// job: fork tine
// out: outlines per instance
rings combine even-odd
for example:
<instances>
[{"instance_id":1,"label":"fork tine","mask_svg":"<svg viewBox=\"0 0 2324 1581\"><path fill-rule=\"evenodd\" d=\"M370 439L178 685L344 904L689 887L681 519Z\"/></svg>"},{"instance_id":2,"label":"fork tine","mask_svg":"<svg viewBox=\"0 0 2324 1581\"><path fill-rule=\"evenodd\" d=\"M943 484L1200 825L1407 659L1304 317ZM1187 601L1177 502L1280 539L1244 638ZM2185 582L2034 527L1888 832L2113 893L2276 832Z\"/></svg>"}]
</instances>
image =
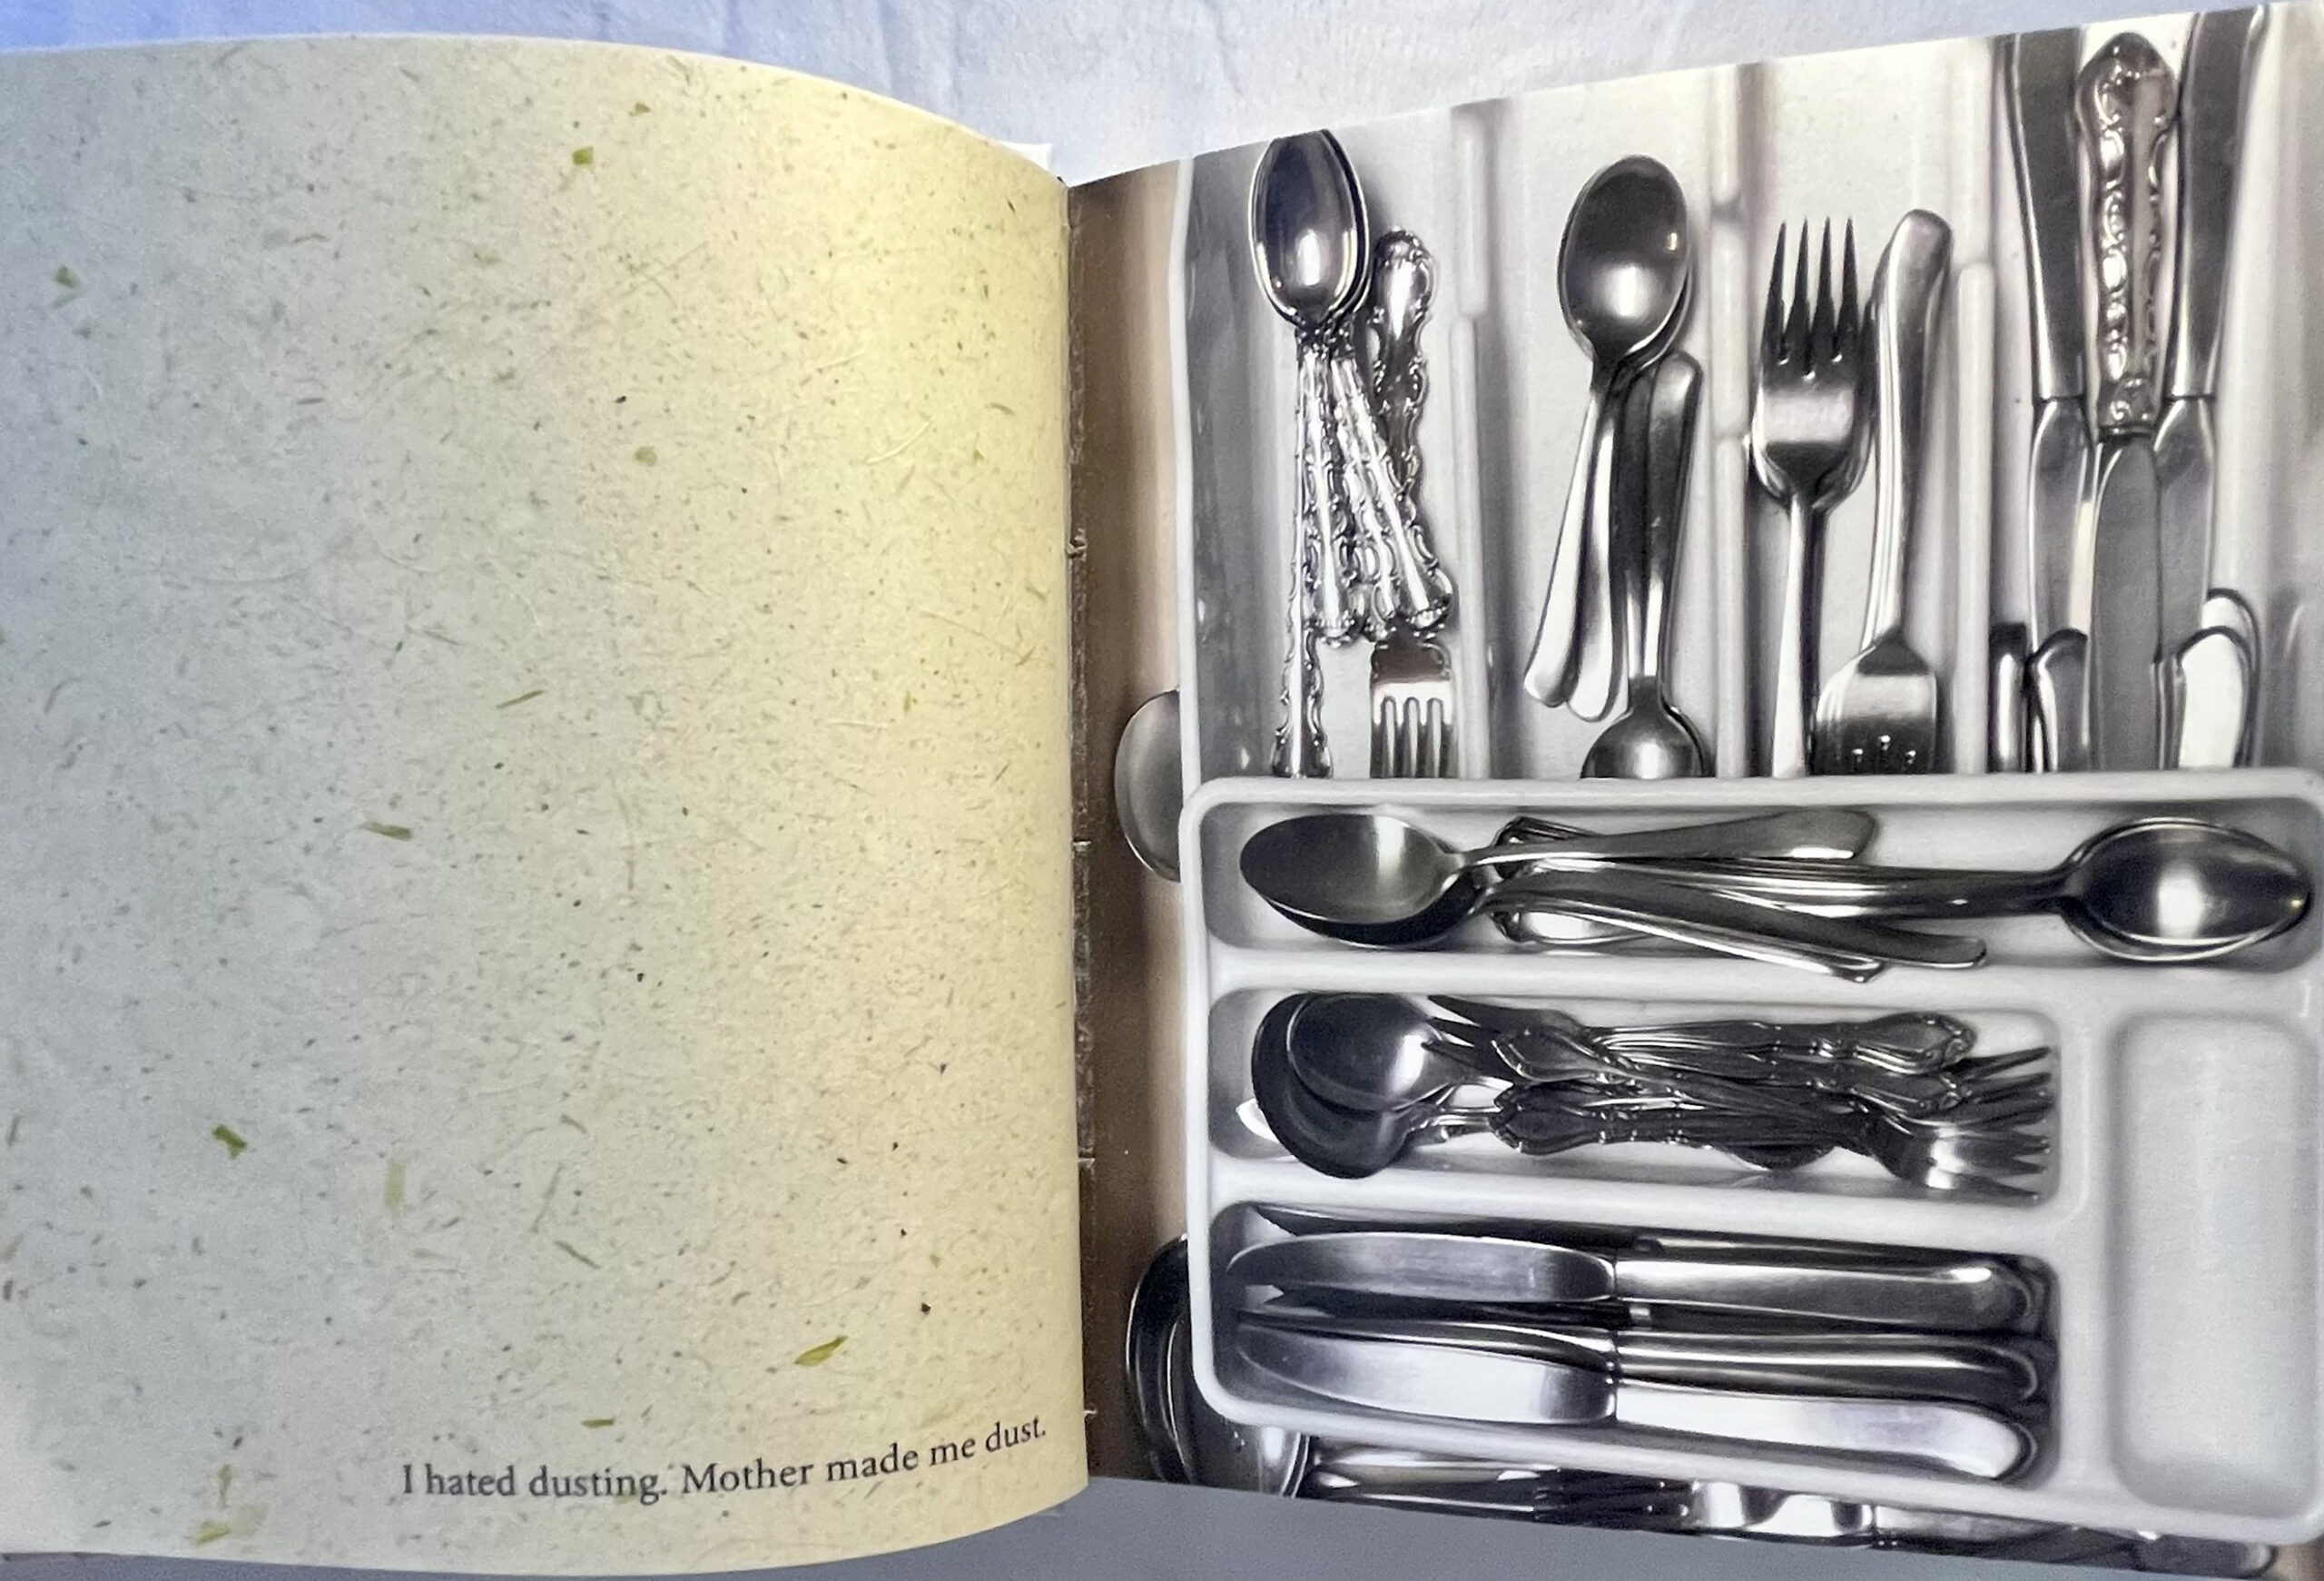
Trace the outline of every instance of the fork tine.
<instances>
[{"instance_id":1,"label":"fork tine","mask_svg":"<svg viewBox=\"0 0 2324 1581\"><path fill-rule=\"evenodd\" d=\"M1809 222L1803 220L1797 248L1794 284L1785 331L1785 359L1790 361L1805 361L1809 351Z\"/></svg>"},{"instance_id":2,"label":"fork tine","mask_svg":"<svg viewBox=\"0 0 2324 1581\"><path fill-rule=\"evenodd\" d=\"M1779 225L1765 308L1760 360L1762 368L1781 361L1783 354L1784 268L1787 226Z\"/></svg>"},{"instance_id":3,"label":"fork tine","mask_svg":"<svg viewBox=\"0 0 2324 1581\"><path fill-rule=\"evenodd\" d=\"M1842 266L1842 288L1839 312L1838 332L1843 350L1853 348L1862 331L1862 318L1859 304L1856 262L1852 220L1846 223Z\"/></svg>"},{"instance_id":4,"label":"fork tine","mask_svg":"<svg viewBox=\"0 0 2324 1581\"><path fill-rule=\"evenodd\" d=\"M1833 293L1832 254L1830 226L1827 219L1822 228L1817 282L1815 308L1809 332L1811 360L1818 365L1837 359L1837 351Z\"/></svg>"}]
</instances>

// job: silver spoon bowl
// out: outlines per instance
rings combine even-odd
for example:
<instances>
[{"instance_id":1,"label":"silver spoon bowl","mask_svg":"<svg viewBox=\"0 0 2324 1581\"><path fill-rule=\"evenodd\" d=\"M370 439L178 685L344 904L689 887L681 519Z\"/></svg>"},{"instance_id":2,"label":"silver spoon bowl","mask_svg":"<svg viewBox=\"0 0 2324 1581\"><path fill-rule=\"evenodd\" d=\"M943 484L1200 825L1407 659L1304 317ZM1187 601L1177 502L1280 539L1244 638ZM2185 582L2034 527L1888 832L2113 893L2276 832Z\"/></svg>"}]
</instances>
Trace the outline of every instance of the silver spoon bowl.
<instances>
[{"instance_id":1,"label":"silver spoon bowl","mask_svg":"<svg viewBox=\"0 0 2324 1581\"><path fill-rule=\"evenodd\" d=\"M1250 235L1255 268L1273 310L1305 334L1319 333L1346 316L1361 301L1370 272L1371 230L1360 183L1336 140L1318 132L1273 141L1262 156L1252 184Z\"/></svg>"}]
</instances>

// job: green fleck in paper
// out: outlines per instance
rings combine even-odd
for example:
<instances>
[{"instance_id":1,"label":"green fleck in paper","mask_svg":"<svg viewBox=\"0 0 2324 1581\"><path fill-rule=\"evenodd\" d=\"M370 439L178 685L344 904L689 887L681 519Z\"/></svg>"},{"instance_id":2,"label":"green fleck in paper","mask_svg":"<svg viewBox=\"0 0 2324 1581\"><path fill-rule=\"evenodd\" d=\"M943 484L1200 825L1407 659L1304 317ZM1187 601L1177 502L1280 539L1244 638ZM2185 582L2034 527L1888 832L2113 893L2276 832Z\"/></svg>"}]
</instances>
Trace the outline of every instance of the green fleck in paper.
<instances>
[{"instance_id":1,"label":"green fleck in paper","mask_svg":"<svg viewBox=\"0 0 2324 1581\"><path fill-rule=\"evenodd\" d=\"M658 461L658 455L655 448L649 445L637 447L633 458L641 464L653 465Z\"/></svg>"},{"instance_id":2,"label":"green fleck in paper","mask_svg":"<svg viewBox=\"0 0 2324 1581\"><path fill-rule=\"evenodd\" d=\"M584 1418L582 1424L586 1428L596 1429L608 1428L614 1425L615 1418L609 1417Z\"/></svg>"},{"instance_id":3,"label":"green fleck in paper","mask_svg":"<svg viewBox=\"0 0 2324 1581\"><path fill-rule=\"evenodd\" d=\"M249 1147L246 1140L226 1124L221 1123L214 1127L210 1135L225 1147L230 1157L238 1157Z\"/></svg>"},{"instance_id":4,"label":"green fleck in paper","mask_svg":"<svg viewBox=\"0 0 2324 1581\"><path fill-rule=\"evenodd\" d=\"M520 706L545 695L546 688L536 687L506 699L495 705L497 709L507 709Z\"/></svg>"},{"instance_id":5,"label":"green fleck in paper","mask_svg":"<svg viewBox=\"0 0 2324 1581\"><path fill-rule=\"evenodd\" d=\"M400 1159L390 1159L387 1163L383 1195L386 1208L391 1213L400 1211L405 1203L406 1165Z\"/></svg>"},{"instance_id":6,"label":"green fleck in paper","mask_svg":"<svg viewBox=\"0 0 2324 1581\"><path fill-rule=\"evenodd\" d=\"M594 147L585 145L573 150L570 162L576 167L587 167L594 164Z\"/></svg>"},{"instance_id":7,"label":"green fleck in paper","mask_svg":"<svg viewBox=\"0 0 2324 1581\"><path fill-rule=\"evenodd\" d=\"M412 830L407 826L374 821L367 821L361 825L363 830L387 838L407 842L412 838Z\"/></svg>"},{"instance_id":8,"label":"green fleck in paper","mask_svg":"<svg viewBox=\"0 0 2324 1581\"><path fill-rule=\"evenodd\" d=\"M794 1365L804 1367L817 1366L828 1359L845 1343L845 1336L842 1335L802 1352L794 1359Z\"/></svg>"},{"instance_id":9,"label":"green fleck in paper","mask_svg":"<svg viewBox=\"0 0 2324 1581\"><path fill-rule=\"evenodd\" d=\"M82 282L74 270L68 265L60 264L55 271L53 278L57 285L67 290L78 289Z\"/></svg>"},{"instance_id":10,"label":"green fleck in paper","mask_svg":"<svg viewBox=\"0 0 2324 1581\"><path fill-rule=\"evenodd\" d=\"M194 1546L206 1546L231 1535L233 1529L226 1523L212 1519L204 1519L197 1525L192 1537Z\"/></svg>"}]
</instances>

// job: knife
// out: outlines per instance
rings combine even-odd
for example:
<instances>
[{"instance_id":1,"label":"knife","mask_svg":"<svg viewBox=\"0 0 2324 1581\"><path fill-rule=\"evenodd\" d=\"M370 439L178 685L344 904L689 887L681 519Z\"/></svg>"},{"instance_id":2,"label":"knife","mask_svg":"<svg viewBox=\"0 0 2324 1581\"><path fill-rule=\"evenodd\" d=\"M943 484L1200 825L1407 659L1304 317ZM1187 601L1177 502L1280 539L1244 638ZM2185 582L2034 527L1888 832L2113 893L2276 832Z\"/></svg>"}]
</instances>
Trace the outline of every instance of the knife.
<instances>
[{"instance_id":1,"label":"knife","mask_svg":"<svg viewBox=\"0 0 2324 1581\"><path fill-rule=\"evenodd\" d=\"M2160 500L2152 436L2158 415L2153 302L2162 241L2159 163L2175 116L2175 81L2171 69L2146 38L2123 33L2109 40L2083 69L2076 84L2076 118L2092 168L2088 222L2097 292L2095 322L2098 373L2093 423L2100 440L2090 549L2092 721L2097 766L2103 769L2152 768L2158 765L2160 624Z\"/></svg>"},{"instance_id":2,"label":"knife","mask_svg":"<svg viewBox=\"0 0 2324 1581\"><path fill-rule=\"evenodd\" d=\"M1617 1425L1687 1436L1859 1457L1984 1478L2004 1478L2024 1465L2034 1448L2026 1429L1990 1410L1950 1402L1818 1397L1613 1381L1586 1368L1445 1346L1324 1337L1242 1324L1236 1329L1235 1347L1247 1365L1306 1392L1377 1411L1470 1422L1546 1426Z\"/></svg>"},{"instance_id":3,"label":"knife","mask_svg":"<svg viewBox=\"0 0 2324 1581\"><path fill-rule=\"evenodd\" d=\"M1846 1328L1748 1333L1678 1330L1618 1331L1587 1324L1354 1313L1270 1304L1245 1313L1242 1321L1309 1334L1447 1345L1599 1369L1620 1380L1878 1398L1945 1399L2009 1409L2035 1398L2043 1385L2043 1368L2033 1350L2005 1340Z\"/></svg>"},{"instance_id":4,"label":"knife","mask_svg":"<svg viewBox=\"0 0 2324 1581\"><path fill-rule=\"evenodd\" d=\"M2199 14L2192 23L2179 95L2177 242L2165 393L2166 400L2154 439L2162 508L2162 633L2166 644L2178 645L2201 629L2200 605L2209 592L2215 453L2212 400L2216 392L2223 302L2235 208L2246 84L2252 54L2265 25L2265 10L2255 7Z\"/></svg>"},{"instance_id":5,"label":"knife","mask_svg":"<svg viewBox=\"0 0 2324 1581\"><path fill-rule=\"evenodd\" d=\"M1965 1257L1925 1264L1735 1256L1600 1256L1541 1241L1418 1230L1376 1230L1311 1235L1245 1248L1224 1270L1229 1281L1290 1291L1334 1291L1462 1304L1556 1305L1605 1301L1633 1301L1838 1322L1880 1323L1927 1331L1967 1332L2029 1328L2039 1311L2038 1295L2021 1274L1995 1260Z\"/></svg>"},{"instance_id":6,"label":"knife","mask_svg":"<svg viewBox=\"0 0 2324 1581\"><path fill-rule=\"evenodd\" d=\"M2086 576L2077 583L2076 568L2087 564L2087 497L2093 443L2083 404L2086 385L2079 252L2080 199L2073 133L2076 69L2081 54L2078 29L2018 35L2003 44L2003 72L2025 245L2033 342L2033 391L2036 403L2022 551L1997 556L2004 567L2022 570L2023 585L2004 571L1994 592L2001 617L2023 617L2034 647L2061 628L2088 629L2091 590Z\"/></svg>"},{"instance_id":7,"label":"knife","mask_svg":"<svg viewBox=\"0 0 2324 1581\"><path fill-rule=\"evenodd\" d=\"M2034 651L2027 665L2034 728L2028 747L2033 767L2044 772L2083 772L2092 767L2090 639L2086 631L2066 627L2054 633Z\"/></svg>"}]
</instances>

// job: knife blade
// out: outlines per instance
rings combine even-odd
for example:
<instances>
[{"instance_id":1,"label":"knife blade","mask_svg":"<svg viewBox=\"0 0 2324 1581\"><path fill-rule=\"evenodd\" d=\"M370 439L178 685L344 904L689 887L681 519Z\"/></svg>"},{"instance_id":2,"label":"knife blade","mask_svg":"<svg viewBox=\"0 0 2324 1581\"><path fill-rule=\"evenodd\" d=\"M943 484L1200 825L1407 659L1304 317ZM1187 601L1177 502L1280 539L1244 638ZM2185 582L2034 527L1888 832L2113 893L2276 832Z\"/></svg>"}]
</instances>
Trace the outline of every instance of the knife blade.
<instances>
[{"instance_id":1,"label":"knife blade","mask_svg":"<svg viewBox=\"0 0 2324 1581\"><path fill-rule=\"evenodd\" d=\"M1236 1329L1235 1349L1249 1366L1309 1393L1374 1410L1443 1419L1533 1426L1591 1426L1609 1422L1687 1436L1865 1457L1986 1478L2006 1477L2024 1462L2033 1446L2024 1428L1981 1408L1945 1402L1853 1398L1612 1382L1596 1372L1538 1359L1423 1344L1324 1337L1244 1325Z\"/></svg>"},{"instance_id":2,"label":"knife blade","mask_svg":"<svg viewBox=\"0 0 2324 1581\"><path fill-rule=\"evenodd\" d=\"M2078 29L2018 35L2002 44L2002 67L2025 248L2033 347L2032 370L2036 409L2022 554L2028 587L1995 590L2003 612L2025 616L2035 645L2061 627L2088 628L2088 580L2076 588L2074 569L2087 564L2088 489L2093 445L2082 402L2086 382L2079 255L2080 192L2074 138L2074 95L2081 45Z\"/></svg>"},{"instance_id":3,"label":"knife blade","mask_svg":"<svg viewBox=\"0 0 2324 1581\"><path fill-rule=\"evenodd\" d=\"M2129 32L2110 38L2081 70L2075 89L2076 123L2092 168L2087 221L2097 291L2096 342L2098 374L2093 420L2101 442L2096 479L2090 584L2093 591L2090 627L2094 746L2100 768L2150 768L2157 766L2160 705L2160 504L2153 441L2159 402L2153 301L2162 254L2161 159L2175 118L2176 82L2171 68L2144 37Z\"/></svg>"},{"instance_id":4,"label":"knife blade","mask_svg":"<svg viewBox=\"0 0 2324 1581\"><path fill-rule=\"evenodd\" d=\"M1417 1230L1366 1230L1311 1235L1248 1247L1232 1257L1224 1271L1230 1281L1291 1291L1330 1291L1472 1305L1559 1305L1620 1300L1834 1321L1884 1323L1930 1331L2009 1329L2028 1326L2039 1311L2039 1293L2015 1270L1992 1259L1964 1258L1918 1264L1738 1254L1716 1257L1598 1256L1548 1243L1511 1238Z\"/></svg>"}]
</instances>

